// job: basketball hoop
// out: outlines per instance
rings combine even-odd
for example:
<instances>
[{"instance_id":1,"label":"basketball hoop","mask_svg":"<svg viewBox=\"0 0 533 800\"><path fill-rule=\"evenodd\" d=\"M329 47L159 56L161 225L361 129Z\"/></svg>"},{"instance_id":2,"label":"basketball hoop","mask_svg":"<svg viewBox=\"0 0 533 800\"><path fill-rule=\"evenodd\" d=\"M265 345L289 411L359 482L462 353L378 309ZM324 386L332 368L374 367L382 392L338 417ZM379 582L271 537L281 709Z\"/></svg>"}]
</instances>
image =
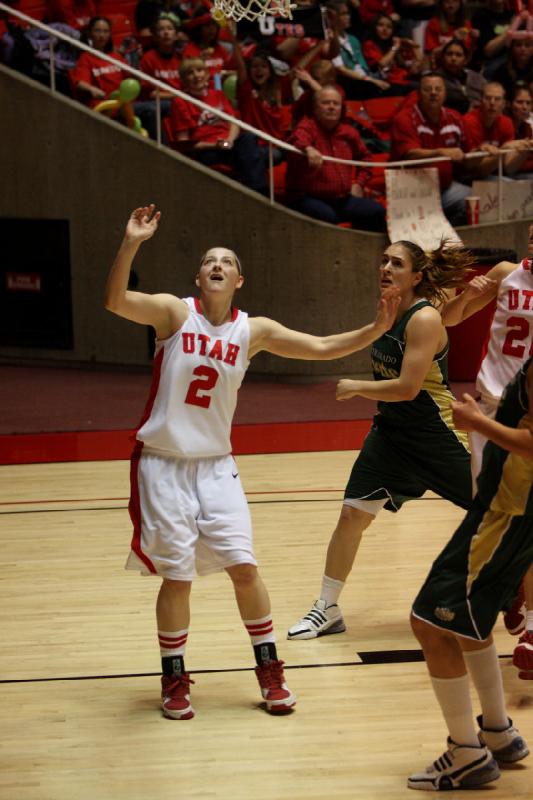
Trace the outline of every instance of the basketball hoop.
<instances>
[{"instance_id":1,"label":"basketball hoop","mask_svg":"<svg viewBox=\"0 0 533 800\"><path fill-rule=\"evenodd\" d=\"M292 19L292 10L298 6L290 0L242 0L214 0L211 12L212 16L217 22L222 23L226 20L233 20L237 22L243 19L253 21L260 17L268 16L273 17L280 17Z\"/></svg>"}]
</instances>

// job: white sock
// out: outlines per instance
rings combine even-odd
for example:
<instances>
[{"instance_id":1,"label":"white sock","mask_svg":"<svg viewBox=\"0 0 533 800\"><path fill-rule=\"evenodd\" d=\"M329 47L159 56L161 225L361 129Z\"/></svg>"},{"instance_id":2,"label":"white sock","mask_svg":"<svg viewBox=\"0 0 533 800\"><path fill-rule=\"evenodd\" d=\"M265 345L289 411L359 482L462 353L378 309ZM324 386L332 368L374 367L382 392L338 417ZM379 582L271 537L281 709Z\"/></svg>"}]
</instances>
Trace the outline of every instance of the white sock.
<instances>
[{"instance_id":1,"label":"white sock","mask_svg":"<svg viewBox=\"0 0 533 800\"><path fill-rule=\"evenodd\" d=\"M325 600L327 607L336 604L343 588L346 582L333 579L325 575L323 575L320 597L320 599Z\"/></svg>"},{"instance_id":2,"label":"white sock","mask_svg":"<svg viewBox=\"0 0 533 800\"><path fill-rule=\"evenodd\" d=\"M242 620L251 639L252 646L268 643L275 643L275 637L271 613L266 616L255 620Z\"/></svg>"},{"instance_id":3,"label":"white sock","mask_svg":"<svg viewBox=\"0 0 533 800\"><path fill-rule=\"evenodd\" d=\"M506 709L502 677L496 648L493 642L489 647L473 651L463 651L464 659L480 700L484 728L494 730L503 730L508 727L509 721Z\"/></svg>"},{"instance_id":4,"label":"white sock","mask_svg":"<svg viewBox=\"0 0 533 800\"><path fill-rule=\"evenodd\" d=\"M468 746L479 746L476 728L474 724L473 713L470 695L468 674L459 678L443 679L430 676L434 691L442 711L451 739L458 744Z\"/></svg>"},{"instance_id":5,"label":"white sock","mask_svg":"<svg viewBox=\"0 0 533 800\"><path fill-rule=\"evenodd\" d=\"M183 629L179 631L164 631L158 630L158 636L161 658L179 656L183 657L184 656L188 635L188 629Z\"/></svg>"},{"instance_id":6,"label":"white sock","mask_svg":"<svg viewBox=\"0 0 533 800\"><path fill-rule=\"evenodd\" d=\"M526 614L526 630L530 632L533 632L533 610L528 610Z\"/></svg>"}]
</instances>

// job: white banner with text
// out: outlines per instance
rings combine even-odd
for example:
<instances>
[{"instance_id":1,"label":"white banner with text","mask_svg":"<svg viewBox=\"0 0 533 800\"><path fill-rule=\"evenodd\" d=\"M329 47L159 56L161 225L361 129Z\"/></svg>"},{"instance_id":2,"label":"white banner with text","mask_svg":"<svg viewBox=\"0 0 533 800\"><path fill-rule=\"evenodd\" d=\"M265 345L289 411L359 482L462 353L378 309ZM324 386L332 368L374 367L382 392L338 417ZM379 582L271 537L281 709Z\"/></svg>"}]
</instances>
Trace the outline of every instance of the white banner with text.
<instances>
[{"instance_id":1,"label":"white banner with text","mask_svg":"<svg viewBox=\"0 0 533 800\"><path fill-rule=\"evenodd\" d=\"M460 243L460 238L445 216L442 210L438 172L437 168L415 168L411 169L385 169L387 205L387 222L388 234L391 241L408 240L417 244L425 250L433 249L438 246L443 238Z\"/></svg>"},{"instance_id":2,"label":"white banner with text","mask_svg":"<svg viewBox=\"0 0 533 800\"><path fill-rule=\"evenodd\" d=\"M503 180L501 187L502 211L501 221L506 221L533 217L533 181L525 180ZM479 198L479 224L499 221L499 203L500 197L498 181L473 181L471 195Z\"/></svg>"}]
</instances>

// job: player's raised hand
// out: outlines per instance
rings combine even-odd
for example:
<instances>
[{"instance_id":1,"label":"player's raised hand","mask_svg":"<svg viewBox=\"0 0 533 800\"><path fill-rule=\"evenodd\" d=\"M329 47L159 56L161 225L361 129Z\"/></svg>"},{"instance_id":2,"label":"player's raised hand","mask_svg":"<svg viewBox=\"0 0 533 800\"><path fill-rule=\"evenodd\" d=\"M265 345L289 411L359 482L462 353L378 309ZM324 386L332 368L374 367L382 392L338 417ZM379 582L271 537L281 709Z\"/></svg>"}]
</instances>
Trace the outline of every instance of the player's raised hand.
<instances>
[{"instance_id":1,"label":"player's raised hand","mask_svg":"<svg viewBox=\"0 0 533 800\"><path fill-rule=\"evenodd\" d=\"M132 212L126 228L126 238L132 242L141 242L151 238L157 229L159 220L161 216L161 212L155 210L155 204L150 204L149 206L137 208Z\"/></svg>"},{"instance_id":2,"label":"player's raised hand","mask_svg":"<svg viewBox=\"0 0 533 800\"><path fill-rule=\"evenodd\" d=\"M473 298L479 297L497 286L497 282L493 279L489 278L485 275L477 275L468 283L465 289L469 294Z\"/></svg>"},{"instance_id":3,"label":"player's raised hand","mask_svg":"<svg viewBox=\"0 0 533 800\"><path fill-rule=\"evenodd\" d=\"M375 323L376 327L385 332L393 326L397 313L401 298L400 291L397 287L389 287L382 292L378 302Z\"/></svg>"},{"instance_id":4,"label":"player's raised hand","mask_svg":"<svg viewBox=\"0 0 533 800\"><path fill-rule=\"evenodd\" d=\"M475 430L474 423L478 419L482 413L478 405L471 395L464 393L462 401L456 401L452 403L453 420L456 427L462 430L467 431Z\"/></svg>"}]
</instances>

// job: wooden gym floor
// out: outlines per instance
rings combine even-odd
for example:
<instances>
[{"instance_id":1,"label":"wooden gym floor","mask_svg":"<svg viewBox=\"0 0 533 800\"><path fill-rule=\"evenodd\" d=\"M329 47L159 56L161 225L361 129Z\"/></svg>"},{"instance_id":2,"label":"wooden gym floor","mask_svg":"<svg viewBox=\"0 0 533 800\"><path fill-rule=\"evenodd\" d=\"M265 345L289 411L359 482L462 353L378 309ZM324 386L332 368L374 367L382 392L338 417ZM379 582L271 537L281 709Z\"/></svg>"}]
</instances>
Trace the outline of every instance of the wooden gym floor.
<instances>
[{"instance_id":1,"label":"wooden gym floor","mask_svg":"<svg viewBox=\"0 0 533 800\"><path fill-rule=\"evenodd\" d=\"M1 800L185 800L199 798L294 800L332 798L356 800L414 798L405 785L406 776L433 761L445 749L445 731L407 618L411 602L432 561L463 515L459 509L430 495L407 505L399 515L383 512L365 535L355 568L341 599L349 631L307 642L285 641L286 629L308 610L318 591L327 541L334 525L354 453L347 451L239 456L238 462L254 521L256 551L272 601L279 651L287 666L287 680L299 699L296 712L280 719L267 715L260 705L248 638L239 620L229 581L223 574L201 579L194 584L187 665L193 673L194 720L181 722L164 719L159 710L159 660L153 608L159 581L122 570L130 544L127 461L33 464L0 467L0 539L2 558L0 585L3 643L0 658L2 722L0 788ZM533 743L532 684L519 680L509 658L515 642L498 622L497 637L510 715L527 740ZM479 793L495 799L533 796L533 757L503 773L500 782Z\"/></svg>"}]
</instances>

